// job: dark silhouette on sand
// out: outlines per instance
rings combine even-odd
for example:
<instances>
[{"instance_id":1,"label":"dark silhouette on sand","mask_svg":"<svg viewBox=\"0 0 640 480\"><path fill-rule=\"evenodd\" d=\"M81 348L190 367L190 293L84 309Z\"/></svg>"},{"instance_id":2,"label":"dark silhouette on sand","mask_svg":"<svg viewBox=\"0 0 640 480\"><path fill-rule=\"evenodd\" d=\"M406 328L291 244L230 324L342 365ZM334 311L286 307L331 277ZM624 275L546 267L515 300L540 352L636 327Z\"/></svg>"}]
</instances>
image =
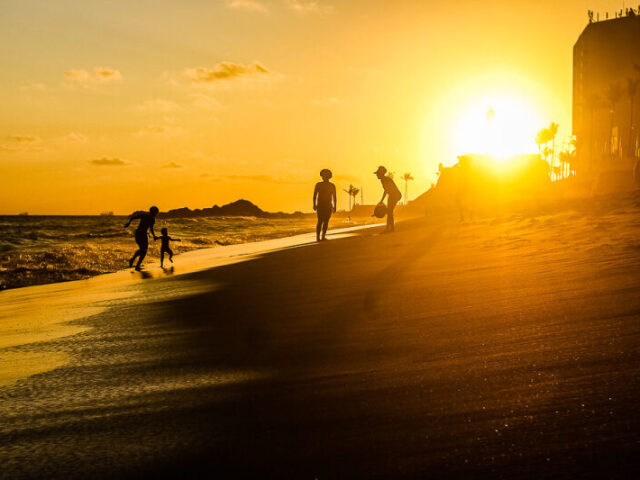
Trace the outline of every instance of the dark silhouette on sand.
<instances>
[{"instance_id":1,"label":"dark silhouette on sand","mask_svg":"<svg viewBox=\"0 0 640 480\"><path fill-rule=\"evenodd\" d=\"M134 220L139 219L140 221L135 233L135 238L138 248L129 262L129 266L132 267L137 256L138 260L135 269L139 271L141 268L141 264L147 253L148 247L148 231L150 231L155 241L157 238L153 229L156 217L159 211L159 210L156 206L152 206L148 213L138 213L131 215L128 221L125 225L125 228L129 227L130 223Z\"/></svg>"},{"instance_id":2,"label":"dark silhouette on sand","mask_svg":"<svg viewBox=\"0 0 640 480\"><path fill-rule=\"evenodd\" d=\"M313 196L313 208L317 213L318 222L317 220L316 237L317 241L322 241L326 240L326 234L329 222L332 212L336 212L337 202L336 188L334 184L329 181L332 177L332 173L329 169L324 169L319 173L324 181L316 183Z\"/></svg>"},{"instance_id":3,"label":"dark silhouette on sand","mask_svg":"<svg viewBox=\"0 0 640 480\"><path fill-rule=\"evenodd\" d=\"M169 257L169 261L173 264L172 256L173 258L173 252L170 247L169 244L170 241L175 241L180 242L180 239L173 238L169 236L167 228L162 228L160 237L155 238L155 240L161 240L161 248L160 252L161 268L163 268L164 255L167 253Z\"/></svg>"},{"instance_id":4,"label":"dark silhouette on sand","mask_svg":"<svg viewBox=\"0 0 640 480\"><path fill-rule=\"evenodd\" d=\"M394 231L394 208L403 196L391 177L386 175L388 170L383 166L379 166L377 170L374 173L381 182L384 190L380 203L384 203L385 197L388 196L387 211L387 224L385 232L389 233Z\"/></svg>"}]
</instances>

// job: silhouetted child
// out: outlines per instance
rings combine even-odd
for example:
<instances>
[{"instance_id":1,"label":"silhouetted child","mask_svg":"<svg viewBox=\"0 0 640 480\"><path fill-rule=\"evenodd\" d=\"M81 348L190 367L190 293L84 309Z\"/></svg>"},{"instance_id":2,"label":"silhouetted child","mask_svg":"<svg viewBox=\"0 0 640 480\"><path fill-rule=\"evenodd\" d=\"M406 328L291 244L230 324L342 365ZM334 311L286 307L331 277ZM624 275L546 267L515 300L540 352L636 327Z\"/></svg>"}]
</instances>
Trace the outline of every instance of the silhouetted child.
<instances>
[{"instance_id":1,"label":"silhouetted child","mask_svg":"<svg viewBox=\"0 0 640 480\"><path fill-rule=\"evenodd\" d=\"M317 241L326 240L326 233L332 212L336 212L337 203L336 188L334 184L328 181L332 178L332 173L329 169L324 169L319 173L323 181L316 184L313 196L313 208L317 213L317 224L316 235Z\"/></svg>"},{"instance_id":2,"label":"silhouetted child","mask_svg":"<svg viewBox=\"0 0 640 480\"><path fill-rule=\"evenodd\" d=\"M160 260L161 258L161 268L163 268L164 255L166 251L169 256L169 261L173 264L172 256L173 258L173 253L169 245L169 241L182 241L179 239L173 238L169 236L167 228L162 228L160 237L157 238L161 240Z\"/></svg>"}]
</instances>

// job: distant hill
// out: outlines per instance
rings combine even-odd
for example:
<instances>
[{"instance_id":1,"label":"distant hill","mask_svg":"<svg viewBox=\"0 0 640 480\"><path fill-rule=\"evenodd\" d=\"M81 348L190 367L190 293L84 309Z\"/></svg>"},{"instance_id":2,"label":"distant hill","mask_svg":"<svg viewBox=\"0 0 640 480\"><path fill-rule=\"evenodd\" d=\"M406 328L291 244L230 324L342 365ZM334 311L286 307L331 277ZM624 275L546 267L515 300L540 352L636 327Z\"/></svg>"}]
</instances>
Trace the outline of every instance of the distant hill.
<instances>
[{"instance_id":1,"label":"distant hill","mask_svg":"<svg viewBox=\"0 0 640 480\"><path fill-rule=\"evenodd\" d=\"M278 212L274 213L264 211L260 208L248 200L241 199L234 202L221 206L215 205L209 208L197 209L193 210L187 207L170 210L166 212L160 212L158 218L188 218L234 216L239 217L280 218L297 217L307 215L301 212L288 213ZM134 213L142 213L140 210Z\"/></svg>"}]
</instances>

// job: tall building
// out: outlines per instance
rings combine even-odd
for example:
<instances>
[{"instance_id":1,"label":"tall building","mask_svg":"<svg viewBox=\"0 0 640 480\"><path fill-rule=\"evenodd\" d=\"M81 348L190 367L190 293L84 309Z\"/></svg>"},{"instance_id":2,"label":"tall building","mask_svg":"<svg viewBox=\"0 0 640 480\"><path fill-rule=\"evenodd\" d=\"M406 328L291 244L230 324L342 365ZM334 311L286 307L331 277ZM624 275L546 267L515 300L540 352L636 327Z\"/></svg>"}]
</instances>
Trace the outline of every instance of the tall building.
<instances>
[{"instance_id":1,"label":"tall building","mask_svg":"<svg viewBox=\"0 0 640 480\"><path fill-rule=\"evenodd\" d=\"M576 171L581 175L596 175L601 172L612 170L632 170L639 157L640 143L639 131L640 121L640 28L640 17L631 10L624 16L610 20L590 22L579 37L573 49L573 133L576 137L577 151Z\"/></svg>"}]
</instances>

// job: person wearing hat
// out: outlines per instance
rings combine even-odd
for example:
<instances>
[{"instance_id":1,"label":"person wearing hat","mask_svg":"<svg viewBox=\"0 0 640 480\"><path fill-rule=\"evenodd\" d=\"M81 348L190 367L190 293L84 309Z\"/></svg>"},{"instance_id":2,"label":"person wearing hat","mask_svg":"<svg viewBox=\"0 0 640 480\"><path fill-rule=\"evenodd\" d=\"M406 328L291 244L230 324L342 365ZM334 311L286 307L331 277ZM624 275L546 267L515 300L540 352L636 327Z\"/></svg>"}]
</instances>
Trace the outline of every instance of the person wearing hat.
<instances>
[{"instance_id":1,"label":"person wearing hat","mask_svg":"<svg viewBox=\"0 0 640 480\"><path fill-rule=\"evenodd\" d=\"M400 191L391 177L387 176L387 169L383 166L379 166L377 170L374 173L381 182L384 190L382 198L379 204L384 204L385 197L388 196L387 211L387 221L386 232L389 233L394 231L394 209L396 205L400 200L402 196Z\"/></svg>"},{"instance_id":2,"label":"person wearing hat","mask_svg":"<svg viewBox=\"0 0 640 480\"><path fill-rule=\"evenodd\" d=\"M320 175L323 181L316 184L313 196L313 208L317 213L317 222L316 237L317 241L322 241L326 240L326 233L328 225L332 212L336 212L337 202L336 188L334 184L329 181L332 176L332 172L328 169L322 169Z\"/></svg>"},{"instance_id":3,"label":"person wearing hat","mask_svg":"<svg viewBox=\"0 0 640 480\"><path fill-rule=\"evenodd\" d=\"M141 264L147 253L148 247L148 231L150 231L155 241L157 238L153 229L159 210L156 206L152 206L147 214L146 212L131 215L124 227L127 228L133 220L139 219L140 221L135 233L135 239L139 249L134 253L133 257L129 260L129 266L132 267L137 256L139 258L135 268L137 271L141 270Z\"/></svg>"}]
</instances>

